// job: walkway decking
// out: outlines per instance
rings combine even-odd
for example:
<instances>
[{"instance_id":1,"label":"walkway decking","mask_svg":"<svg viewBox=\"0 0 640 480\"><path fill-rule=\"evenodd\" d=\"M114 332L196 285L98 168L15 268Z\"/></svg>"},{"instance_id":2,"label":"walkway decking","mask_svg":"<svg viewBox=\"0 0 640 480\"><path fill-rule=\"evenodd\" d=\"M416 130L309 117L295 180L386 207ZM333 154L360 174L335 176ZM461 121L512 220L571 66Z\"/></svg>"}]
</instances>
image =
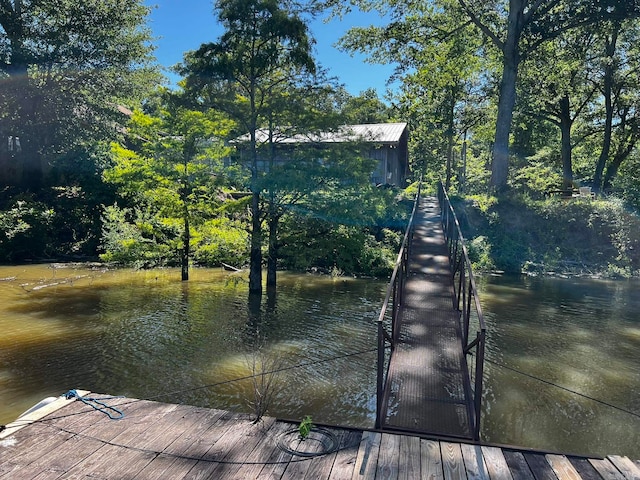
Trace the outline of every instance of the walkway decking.
<instances>
[{"instance_id":1,"label":"walkway decking","mask_svg":"<svg viewBox=\"0 0 640 480\"><path fill-rule=\"evenodd\" d=\"M282 435L293 426L269 417L256 426L246 416L205 408L120 398L109 400L108 404L119 407L126 416L120 420L111 420L105 415L76 400L60 400L48 407L47 416L16 431L10 428L0 436L0 478L16 480L93 479L109 480L192 479L351 479L510 480L606 480L636 480L640 478L640 462L634 462L625 457L611 457L607 459L589 459L440 441L396 434L334 428L330 429L340 444L336 451L313 457L294 456L280 448Z\"/></svg>"},{"instance_id":2,"label":"walkway decking","mask_svg":"<svg viewBox=\"0 0 640 480\"><path fill-rule=\"evenodd\" d=\"M459 312L453 308L453 290L447 249L441 225L440 211L436 198L422 198L416 213L416 226L410 251L408 272L400 314L400 338L391 356L384 402L387 407L387 415L382 427L472 439L471 415L472 401L469 392L469 380L463 351Z\"/></svg>"}]
</instances>

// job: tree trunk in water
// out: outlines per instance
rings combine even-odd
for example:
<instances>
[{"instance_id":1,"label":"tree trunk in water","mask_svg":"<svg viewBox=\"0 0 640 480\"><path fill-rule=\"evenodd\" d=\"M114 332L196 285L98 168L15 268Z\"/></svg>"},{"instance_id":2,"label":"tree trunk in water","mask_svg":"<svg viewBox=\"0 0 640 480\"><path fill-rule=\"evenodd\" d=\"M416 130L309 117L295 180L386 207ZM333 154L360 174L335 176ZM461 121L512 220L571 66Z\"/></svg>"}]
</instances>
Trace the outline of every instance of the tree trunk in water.
<instances>
[{"instance_id":1,"label":"tree trunk in water","mask_svg":"<svg viewBox=\"0 0 640 480\"><path fill-rule=\"evenodd\" d=\"M183 246L181 258L181 281L189 281L189 268L190 246L190 242L189 223L187 217L184 220L184 229Z\"/></svg>"},{"instance_id":2,"label":"tree trunk in water","mask_svg":"<svg viewBox=\"0 0 640 480\"><path fill-rule=\"evenodd\" d=\"M259 178L258 163L258 156L256 140L257 120L258 117L255 102L255 82L253 79L250 89L251 119L250 132L251 162L251 189L252 195L251 206L252 226L251 230L250 249L249 288L250 295L262 296L262 230L260 210L260 195L261 191L258 182Z\"/></svg>"},{"instance_id":3,"label":"tree trunk in water","mask_svg":"<svg viewBox=\"0 0 640 480\"><path fill-rule=\"evenodd\" d=\"M562 188L564 190L571 190L573 186L572 152L571 137L572 120L570 112L570 102L568 96L566 95L559 101L560 111L561 149L562 167L563 171Z\"/></svg>"},{"instance_id":4,"label":"tree trunk in water","mask_svg":"<svg viewBox=\"0 0 640 480\"><path fill-rule=\"evenodd\" d=\"M269 219L269 243L268 248L267 271L267 278L266 282L268 290L276 287L277 267L277 260L278 256L277 245L277 237L278 217L272 210Z\"/></svg>"},{"instance_id":5,"label":"tree trunk in water","mask_svg":"<svg viewBox=\"0 0 640 480\"><path fill-rule=\"evenodd\" d=\"M251 210L252 218L251 242L250 251L249 292L256 294L262 294L262 230L259 204L260 198L260 193L253 191L252 196Z\"/></svg>"}]
</instances>

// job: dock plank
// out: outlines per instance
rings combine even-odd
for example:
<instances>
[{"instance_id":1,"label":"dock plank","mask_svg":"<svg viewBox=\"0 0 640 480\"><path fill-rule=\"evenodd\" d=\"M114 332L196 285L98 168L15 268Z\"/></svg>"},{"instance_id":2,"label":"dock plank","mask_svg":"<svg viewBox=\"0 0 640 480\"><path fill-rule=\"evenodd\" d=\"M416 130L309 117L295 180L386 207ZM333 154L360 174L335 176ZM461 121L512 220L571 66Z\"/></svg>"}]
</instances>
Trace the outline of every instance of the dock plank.
<instances>
[{"instance_id":1,"label":"dock plank","mask_svg":"<svg viewBox=\"0 0 640 480\"><path fill-rule=\"evenodd\" d=\"M362 440L358 452L353 474L353 480L364 480L375 479L376 471L380 448L381 437L381 433L373 432L364 432Z\"/></svg>"},{"instance_id":2,"label":"dock plank","mask_svg":"<svg viewBox=\"0 0 640 480\"><path fill-rule=\"evenodd\" d=\"M557 455L547 454L546 458L548 462L551 466L559 480L580 480L581 478L578 472L573 466L566 456L561 455Z\"/></svg>"},{"instance_id":3,"label":"dock plank","mask_svg":"<svg viewBox=\"0 0 640 480\"><path fill-rule=\"evenodd\" d=\"M625 478L623 474L616 468L614 464L607 459L590 459L589 461L603 479L608 480L624 480Z\"/></svg>"},{"instance_id":4,"label":"dock plank","mask_svg":"<svg viewBox=\"0 0 640 480\"><path fill-rule=\"evenodd\" d=\"M258 477L265 466L269 464L275 453L282 452L277 445L278 438L292 427L285 423L276 423L271 426L268 432L248 455L245 463L238 468L229 479L234 479L241 480Z\"/></svg>"},{"instance_id":5,"label":"dock plank","mask_svg":"<svg viewBox=\"0 0 640 480\"><path fill-rule=\"evenodd\" d=\"M101 418L92 426L83 431L81 437L86 442L96 443L100 446L72 468L66 472L65 478L72 480L84 478L88 474L101 478L116 478L124 472L131 472L135 475L154 459L155 454L132 448L128 446L131 441L148 429L154 429L161 424L166 414L176 410L177 405L163 404L153 402L141 401L135 405L129 416L117 421Z\"/></svg>"},{"instance_id":6,"label":"dock plank","mask_svg":"<svg viewBox=\"0 0 640 480\"><path fill-rule=\"evenodd\" d=\"M260 471L256 478L258 479L273 480L277 480L282 478L286 469L291 461L293 460L293 456L289 453L279 448L275 448L265 463L264 467Z\"/></svg>"},{"instance_id":7,"label":"dock plank","mask_svg":"<svg viewBox=\"0 0 640 480\"><path fill-rule=\"evenodd\" d=\"M444 480L466 480L466 472L460 444L447 442L440 442L444 476Z\"/></svg>"},{"instance_id":8,"label":"dock plank","mask_svg":"<svg viewBox=\"0 0 640 480\"><path fill-rule=\"evenodd\" d=\"M486 466L491 480L513 480L511 472L501 449L496 447L489 447L483 446L481 449L483 454Z\"/></svg>"},{"instance_id":9,"label":"dock plank","mask_svg":"<svg viewBox=\"0 0 640 480\"><path fill-rule=\"evenodd\" d=\"M510 450L504 450L503 455L512 474L514 480L535 480L535 478L523 454L523 453Z\"/></svg>"},{"instance_id":10,"label":"dock plank","mask_svg":"<svg viewBox=\"0 0 640 480\"><path fill-rule=\"evenodd\" d=\"M357 460L359 448L363 437L362 432L353 430L350 430L347 434L343 436L329 479L334 480L349 480L352 478Z\"/></svg>"},{"instance_id":11,"label":"dock plank","mask_svg":"<svg viewBox=\"0 0 640 480\"><path fill-rule=\"evenodd\" d=\"M536 480L557 480L557 477L553 469L543 454L526 452L524 456Z\"/></svg>"},{"instance_id":12,"label":"dock plank","mask_svg":"<svg viewBox=\"0 0 640 480\"><path fill-rule=\"evenodd\" d=\"M462 443L461 448L468 480L489 480L489 476L483 456L481 447L479 445L463 444Z\"/></svg>"},{"instance_id":13,"label":"dock plank","mask_svg":"<svg viewBox=\"0 0 640 480\"><path fill-rule=\"evenodd\" d=\"M176 435L172 441L167 441L168 445L163 446L161 453L148 465L134 477L134 479L153 478L170 478L174 479L183 477L196 463L195 459L191 460L183 456L182 454L187 446L192 444L195 439L213 423L223 415L224 411L198 408L194 408L184 415L182 423L182 433Z\"/></svg>"},{"instance_id":14,"label":"dock plank","mask_svg":"<svg viewBox=\"0 0 640 480\"><path fill-rule=\"evenodd\" d=\"M233 471L236 466L241 463L245 455L253 449L264 432L269 430L275 419L265 419L265 424L261 425L255 424L249 416L234 416L228 420L232 426L224 435L217 438L203 456L184 478L190 480L200 480L210 478L224 478L225 471Z\"/></svg>"},{"instance_id":15,"label":"dock plank","mask_svg":"<svg viewBox=\"0 0 640 480\"><path fill-rule=\"evenodd\" d=\"M314 480L318 478L330 478L337 456L338 449L330 453L325 454L312 458L309 468L304 478L308 480ZM338 441L337 449L343 444L342 443L347 432L330 429L330 432L334 434Z\"/></svg>"},{"instance_id":16,"label":"dock plank","mask_svg":"<svg viewBox=\"0 0 640 480\"><path fill-rule=\"evenodd\" d=\"M576 457L568 457L570 461L583 480L600 480L602 478L592 465L587 458Z\"/></svg>"},{"instance_id":17,"label":"dock plank","mask_svg":"<svg viewBox=\"0 0 640 480\"><path fill-rule=\"evenodd\" d=\"M617 468L624 476L628 480L640 480L640 468L631 461L628 457L613 455L607 457Z\"/></svg>"},{"instance_id":18,"label":"dock plank","mask_svg":"<svg viewBox=\"0 0 640 480\"><path fill-rule=\"evenodd\" d=\"M395 479L398 477L399 459L399 448L400 444L398 436L393 434L383 433L381 439L375 480Z\"/></svg>"},{"instance_id":19,"label":"dock plank","mask_svg":"<svg viewBox=\"0 0 640 480\"><path fill-rule=\"evenodd\" d=\"M440 447L440 443L436 441L423 439L421 442L421 476L422 480L443 480L444 478L443 462Z\"/></svg>"},{"instance_id":20,"label":"dock plank","mask_svg":"<svg viewBox=\"0 0 640 480\"><path fill-rule=\"evenodd\" d=\"M415 436L400 436L399 455L399 473L398 478L401 480L414 480L420 478L420 439Z\"/></svg>"}]
</instances>

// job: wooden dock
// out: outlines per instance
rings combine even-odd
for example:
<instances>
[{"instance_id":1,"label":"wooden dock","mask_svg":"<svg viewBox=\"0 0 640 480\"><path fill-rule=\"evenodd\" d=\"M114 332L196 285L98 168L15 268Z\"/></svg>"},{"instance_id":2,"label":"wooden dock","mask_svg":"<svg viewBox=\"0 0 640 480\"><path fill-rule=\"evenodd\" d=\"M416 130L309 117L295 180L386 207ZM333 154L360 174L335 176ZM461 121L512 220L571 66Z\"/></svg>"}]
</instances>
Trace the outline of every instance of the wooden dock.
<instances>
[{"instance_id":1,"label":"wooden dock","mask_svg":"<svg viewBox=\"0 0 640 480\"><path fill-rule=\"evenodd\" d=\"M124 398L111 398L103 402L121 410L125 418L113 420L80 401L62 399L11 424L0 436L0 478L13 480L94 479L110 480L191 479L350 479L509 480L640 480L640 463L618 455L599 460L445 441L390 433L338 428L324 429L335 441L335 448L314 454L311 439L304 456L295 452L301 449L291 447L296 437L291 436L295 425L268 418L254 425L248 416L213 409ZM319 440L316 445L328 446Z\"/></svg>"},{"instance_id":2,"label":"wooden dock","mask_svg":"<svg viewBox=\"0 0 640 480\"><path fill-rule=\"evenodd\" d=\"M447 248L441 224L440 210L436 197L421 198L416 212L415 229L409 252L407 276L398 320L400 332L391 355L383 403L386 413L380 427L468 439L473 439L472 418L473 401L470 392L470 382L463 347L460 314L454 307L452 279Z\"/></svg>"}]
</instances>

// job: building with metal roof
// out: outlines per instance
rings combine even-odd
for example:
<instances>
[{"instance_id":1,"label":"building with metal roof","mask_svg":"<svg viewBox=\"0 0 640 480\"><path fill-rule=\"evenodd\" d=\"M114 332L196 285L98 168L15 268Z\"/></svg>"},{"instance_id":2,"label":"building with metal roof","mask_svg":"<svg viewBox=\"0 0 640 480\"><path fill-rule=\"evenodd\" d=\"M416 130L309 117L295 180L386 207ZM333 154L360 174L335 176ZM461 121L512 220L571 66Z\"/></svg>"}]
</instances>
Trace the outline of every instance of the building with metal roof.
<instances>
[{"instance_id":1,"label":"building with metal roof","mask_svg":"<svg viewBox=\"0 0 640 480\"><path fill-rule=\"evenodd\" d=\"M328 147L332 144L354 143L360 145L362 154L377 161L376 167L371 174L371 179L374 184L381 185L394 185L404 188L409 171L408 154L408 128L407 123L396 123L344 125L333 131L306 133L292 133L292 129L280 128L271 132L267 129L257 129L256 134L256 141L258 145L268 144L270 138L279 149L291 149L298 145L316 144L320 147ZM237 148L249 141L249 135L245 134L232 142Z\"/></svg>"}]
</instances>

